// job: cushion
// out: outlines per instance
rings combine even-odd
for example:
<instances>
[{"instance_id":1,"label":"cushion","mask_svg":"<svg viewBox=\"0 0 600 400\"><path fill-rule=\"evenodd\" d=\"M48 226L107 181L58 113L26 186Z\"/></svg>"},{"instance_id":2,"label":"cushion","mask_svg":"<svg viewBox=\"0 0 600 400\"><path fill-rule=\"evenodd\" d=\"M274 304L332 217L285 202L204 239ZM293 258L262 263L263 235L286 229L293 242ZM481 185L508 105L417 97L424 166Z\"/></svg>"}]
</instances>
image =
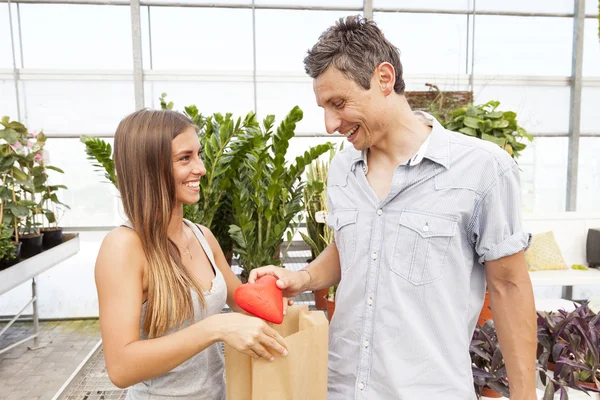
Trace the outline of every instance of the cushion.
<instances>
[{"instance_id":1,"label":"cushion","mask_svg":"<svg viewBox=\"0 0 600 400\"><path fill-rule=\"evenodd\" d=\"M552 231L533 235L531 243L529 247L525 252L525 257L529 271L550 270L565 270L569 269L563 258L562 254L555 239Z\"/></svg>"}]
</instances>

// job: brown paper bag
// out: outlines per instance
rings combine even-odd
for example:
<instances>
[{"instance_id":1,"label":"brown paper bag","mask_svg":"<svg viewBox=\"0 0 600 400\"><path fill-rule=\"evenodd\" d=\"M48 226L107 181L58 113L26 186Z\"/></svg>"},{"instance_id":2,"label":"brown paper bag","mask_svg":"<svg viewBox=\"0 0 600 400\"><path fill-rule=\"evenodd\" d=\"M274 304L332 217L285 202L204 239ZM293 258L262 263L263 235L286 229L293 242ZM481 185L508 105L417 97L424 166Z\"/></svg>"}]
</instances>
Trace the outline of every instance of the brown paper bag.
<instances>
[{"instance_id":1,"label":"brown paper bag","mask_svg":"<svg viewBox=\"0 0 600 400\"><path fill-rule=\"evenodd\" d=\"M328 326L327 319L322 311L308 311L308 306L290 306L281 325L268 324L284 337L289 351L288 357L275 354L275 361L269 361L261 358L256 360L231 348L225 344L225 360L227 400L327 400Z\"/></svg>"}]
</instances>

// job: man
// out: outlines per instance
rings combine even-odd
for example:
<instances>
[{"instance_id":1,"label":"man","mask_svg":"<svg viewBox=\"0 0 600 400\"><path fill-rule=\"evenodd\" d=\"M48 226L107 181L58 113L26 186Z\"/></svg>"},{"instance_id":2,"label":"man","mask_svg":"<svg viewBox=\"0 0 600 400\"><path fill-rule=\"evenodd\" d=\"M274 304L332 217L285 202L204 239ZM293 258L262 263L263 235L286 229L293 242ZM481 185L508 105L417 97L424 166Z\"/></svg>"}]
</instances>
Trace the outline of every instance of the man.
<instances>
[{"instance_id":1,"label":"man","mask_svg":"<svg viewBox=\"0 0 600 400\"><path fill-rule=\"evenodd\" d=\"M326 221L335 231L335 242L303 270L296 272L270 266L255 270L250 276L250 282L265 274L276 275L285 296L292 297L303 291L323 288L339 283L336 295L336 311L330 327L329 360L329 400L475 399L469 350L469 346L487 286L510 383L511 399L535 399L536 322L532 289L523 254L531 237L521 229L518 166L506 152L494 144L446 130L429 114L412 112L404 96L405 87L398 51L373 23L357 17L348 17L325 31L304 60L306 72L312 77L317 104L324 109L327 133L342 133L353 144L337 155L330 166L327 186L330 209Z\"/></svg>"}]
</instances>

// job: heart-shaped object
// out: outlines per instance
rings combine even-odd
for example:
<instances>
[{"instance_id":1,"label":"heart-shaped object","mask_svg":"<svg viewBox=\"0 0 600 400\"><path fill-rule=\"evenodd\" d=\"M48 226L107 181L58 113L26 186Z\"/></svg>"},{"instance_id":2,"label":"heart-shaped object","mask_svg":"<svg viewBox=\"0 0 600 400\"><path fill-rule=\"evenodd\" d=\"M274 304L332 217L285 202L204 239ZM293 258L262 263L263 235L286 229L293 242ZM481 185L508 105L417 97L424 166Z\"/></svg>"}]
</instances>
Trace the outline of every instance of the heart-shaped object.
<instances>
[{"instance_id":1,"label":"heart-shaped object","mask_svg":"<svg viewBox=\"0 0 600 400\"><path fill-rule=\"evenodd\" d=\"M265 275L252 284L244 284L238 287L234 294L234 298L239 307L251 314L270 322L277 324L281 324L283 320L283 298L282 291L276 285L277 278L271 275Z\"/></svg>"}]
</instances>

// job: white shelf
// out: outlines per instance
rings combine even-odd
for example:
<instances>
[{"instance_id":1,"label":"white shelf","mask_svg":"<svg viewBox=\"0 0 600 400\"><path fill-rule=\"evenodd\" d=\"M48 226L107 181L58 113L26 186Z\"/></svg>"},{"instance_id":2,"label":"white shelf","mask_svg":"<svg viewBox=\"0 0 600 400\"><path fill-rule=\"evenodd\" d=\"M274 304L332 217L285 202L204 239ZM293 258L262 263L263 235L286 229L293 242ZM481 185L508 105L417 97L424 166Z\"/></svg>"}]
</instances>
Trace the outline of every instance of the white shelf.
<instances>
[{"instance_id":1,"label":"white shelf","mask_svg":"<svg viewBox=\"0 0 600 400\"><path fill-rule=\"evenodd\" d=\"M78 252L80 247L79 233L72 233L70 234L63 234L63 243L24 260L4 270L0 271L0 295L1 295L24 283L72 256Z\"/></svg>"},{"instance_id":2,"label":"white shelf","mask_svg":"<svg viewBox=\"0 0 600 400\"><path fill-rule=\"evenodd\" d=\"M591 268L588 270L562 270L538 271L530 272L531 281L534 286L563 286L586 285L600 285L600 270Z\"/></svg>"}]
</instances>

